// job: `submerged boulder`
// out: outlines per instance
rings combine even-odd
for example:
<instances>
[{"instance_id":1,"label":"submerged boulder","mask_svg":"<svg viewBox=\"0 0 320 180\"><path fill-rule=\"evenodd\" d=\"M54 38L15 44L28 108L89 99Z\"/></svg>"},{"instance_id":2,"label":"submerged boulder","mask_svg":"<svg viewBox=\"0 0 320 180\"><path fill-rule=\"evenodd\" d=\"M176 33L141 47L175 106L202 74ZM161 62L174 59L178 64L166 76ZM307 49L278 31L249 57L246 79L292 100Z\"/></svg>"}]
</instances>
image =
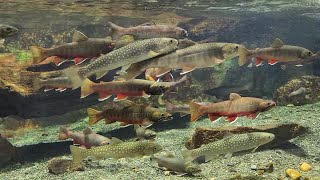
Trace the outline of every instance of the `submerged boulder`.
<instances>
[{"instance_id":1,"label":"submerged boulder","mask_svg":"<svg viewBox=\"0 0 320 180\"><path fill-rule=\"evenodd\" d=\"M274 94L274 100L280 105L286 105L290 104L297 105L301 105L310 103L314 103L320 100L320 77L314 76L301 76L303 77L296 78L289 81L277 89Z\"/></svg>"}]
</instances>

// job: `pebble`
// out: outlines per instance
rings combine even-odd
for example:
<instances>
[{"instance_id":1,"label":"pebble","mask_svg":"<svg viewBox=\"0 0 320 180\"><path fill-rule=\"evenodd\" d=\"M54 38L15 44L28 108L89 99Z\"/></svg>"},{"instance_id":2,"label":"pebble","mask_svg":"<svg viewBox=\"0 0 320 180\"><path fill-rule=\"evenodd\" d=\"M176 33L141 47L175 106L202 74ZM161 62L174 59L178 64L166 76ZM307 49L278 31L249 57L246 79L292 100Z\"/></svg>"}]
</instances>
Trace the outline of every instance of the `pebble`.
<instances>
[{"instance_id":1,"label":"pebble","mask_svg":"<svg viewBox=\"0 0 320 180\"><path fill-rule=\"evenodd\" d=\"M293 169L287 169L286 171L286 175L292 179L294 180L298 180L301 176L301 173Z\"/></svg>"},{"instance_id":2,"label":"pebble","mask_svg":"<svg viewBox=\"0 0 320 180\"><path fill-rule=\"evenodd\" d=\"M311 170L312 168L313 167L309 164L305 162L303 162L300 166L300 170L301 170L306 172Z\"/></svg>"}]
</instances>

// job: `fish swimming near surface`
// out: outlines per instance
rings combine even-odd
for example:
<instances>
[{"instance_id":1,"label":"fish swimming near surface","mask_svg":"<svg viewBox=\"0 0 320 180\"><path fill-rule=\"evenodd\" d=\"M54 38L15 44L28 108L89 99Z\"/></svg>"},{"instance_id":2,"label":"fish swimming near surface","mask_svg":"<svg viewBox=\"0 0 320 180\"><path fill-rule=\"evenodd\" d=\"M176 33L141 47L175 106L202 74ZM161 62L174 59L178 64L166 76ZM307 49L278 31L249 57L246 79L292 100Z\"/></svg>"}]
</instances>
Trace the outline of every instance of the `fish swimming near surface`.
<instances>
[{"instance_id":1,"label":"fish swimming near surface","mask_svg":"<svg viewBox=\"0 0 320 180\"><path fill-rule=\"evenodd\" d=\"M158 166L162 169L168 171L172 171L179 174L179 175L190 174L194 174L200 172L201 170L199 165L191 162L187 162L184 158L176 157L172 154L167 152L165 154L153 155L151 156L151 160L157 162Z\"/></svg>"},{"instance_id":2,"label":"fish swimming near surface","mask_svg":"<svg viewBox=\"0 0 320 180\"><path fill-rule=\"evenodd\" d=\"M245 116L248 118L255 119L259 114L261 112L267 111L276 105L275 101L268 100L264 100L259 98L247 97L242 97L238 94L231 92L229 100L216 103L212 103L204 105L199 104L194 102L190 102L191 121L195 121L204 114L208 114L211 121L215 121L221 117L226 117L226 120L230 122L235 122L237 118L241 116Z\"/></svg>"},{"instance_id":3,"label":"fish swimming near surface","mask_svg":"<svg viewBox=\"0 0 320 180\"><path fill-rule=\"evenodd\" d=\"M71 145L70 149L73 159L74 164L78 164L78 163L82 162L82 160L88 157L93 157L94 160L98 160L104 158L111 158L115 159L126 158L137 158L154 154L161 151L163 149L162 146L155 142L151 141L143 141L125 142L113 137L111 140L111 144L102 146L94 147L87 149Z\"/></svg>"},{"instance_id":4,"label":"fish swimming near surface","mask_svg":"<svg viewBox=\"0 0 320 180\"><path fill-rule=\"evenodd\" d=\"M251 149L253 149L253 152L260 146L268 143L272 141L275 137L275 135L270 133L262 132L252 132L254 133L236 134L232 134L230 133L226 135L223 139L213 142L204 145L199 148L191 150L184 150L182 151L182 155L187 162L193 161L195 159L199 157L204 156L206 162L212 160L216 158L220 155L226 155L227 159L231 158L231 157L233 153Z\"/></svg>"},{"instance_id":5,"label":"fish swimming near surface","mask_svg":"<svg viewBox=\"0 0 320 180\"><path fill-rule=\"evenodd\" d=\"M197 44L181 49L175 51L169 54L144 61L133 64L126 70L126 73L120 74L119 78L131 79L136 77L147 69L152 68L157 68L156 77L160 77L165 74L169 72L173 69L182 69L181 75L191 72L197 68L202 68L209 67L223 63L225 59L231 59L236 57L239 55L238 50L241 48L245 48L241 45L232 43L203 43L201 44Z\"/></svg>"},{"instance_id":6,"label":"fish swimming near surface","mask_svg":"<svg viewBox=\"0 0 320 180\"><path fill-rule=\"evenodd\" d=\"M120 106L118 107L109 108L103 111L99 111L88 107L87 112L89 117L89 121L88 124L91 125L95 124L101 120L104 119L106 124L108 124L116 122L121 122L121 126L126 126L132 124L140 125L144 127L148 127L150 126L155 122L157 122L169 120L172 118L171 114L161 110L160 109L145 105L141 104L137 104L127 100L122 100Z\"/></svg>"},{"instance_id":7,"label":"fish swimming near surface","mask_svg":"<svg viewBox=\"0 0 320 180\"><path fill-rule=\"evenodd\" d=\"M12 26L3 24L0 24L0 39L3 39L10 36L16 35L18 33L18 29Z\"/></svg>"},{"instance_id":8,"label":"fish swimming near surface","mask_svg":"<svg viewBox=\"0 0 320 180\"><path fill-rule=\"evenodd\" d=\"M0 136L0 167L4 166L7 163L18 157L18 152L16 147L11 144L8 140L1 136L1 133Z\"/></svg>"},{"instance_id":9,"label":"fish swimming near surface","mask_svg":"<svg viewBox=\"0 0 320 180\"><path fill-rule=\"evenodd\" d=\"M89 58L94 58L98 57L102 54L106 54L113 50L115 42L109 39L103 38L89 38L85 35L79 31L75 31L72 38L72 42L60 45L47 49L35 46L29 46L33 56L33 64L37 64L41 62L47 58L52 56L56 56L55 63L56 65L60 65L63 61L59 60L59 58L67 59L70 58L75 58L74 62L77 64L81 63L84 59Z\"/></svg>"},{"instance_id":10,"label":"fish swimming near surface","mask_svg":"<svg viewBox=\"0 0 320 180\"><path fill-rule=\"evenodd\" d=\"M149 95L160 95L166 92L187 82L187 77L185 76L176 82L158 82L146 80L138 79L132 79L127 81L121 80L114 81L110 82L105 82L95 83L86 78L83 83L81 89L81 98L84 98L93 93L98 92L99 94L99 101L105 100L109 98L113 95L117 95L117 99L124 99L129 96L144 96L149 97Z\"/></svg>"},{"instance_id":11,"label":"fish swimming near surface","mask_svg":"<svg viewBox=\"0 0 320 180\"><path fill-rule=\"evenodd\" d=\"M87 148L90 148L94 146L98 146L107 145L111 143L111 139L108 138L98 134L94 133L91 128L87 127L82 131L84 132L73 132L69 129L64 126L61 126L60 128L60 132L58 136L59 140L65 140L70 138L73 139L74 144L78 144Z\"/></svg>"},{"instance_id":12,"label":"fish swimming near surface","mask_svg":"<svg viewBox=\"0 0 320 180\"><path fill-rule=\"evenodd\" d=\"M180 39L187 37L188 35L187 31L179 27L174 26L162 25L157 25L154 23L146 23L138 26L126 28L117 25L111 22L109 22L109 24L111 28L112 33L112 37L113 39L117 39L124 35L131 35L136 39L143 39L152 38L167 37L171 38Z\"/></svg>"},{"instance_id":13,"label":"fish swimming near surface","mask_svg":"<svg viewBox=\"0 0 320 180\"><path fill-rule=\"evenodd\" d=\"M44 91L46 92L51 90L54 89L57 91L63 92L64 91L68 88L72 88L72 82L68 79L70 78L64 77L55 77L53 78L43 79L39 78L35 78L33 81L33 85L34 91L37 91L43 87L45 87Z\"/></svg>"},{"instance_id":14,"label":"fish swimming near surface","mask_svg":"<svg viewBox=\"0 0 320 180\"><path fill-rule=\"evenodd\" d=\"M62 71L73 83L73 89L74 89L80 86L85 78L87 78L95 74L97 79L101 78L111 70L122 66L122 71L126 70L130 64L135 63L142 61L164 54L166 54L176 49L178 45L178 40L171 38L154 38L134 42L113 51L105 55L101 56L91 63L85 66L81 67L76 67L76 66L68 68Z\"/></svg>"},{"instance_id":15,"label":"fish swimming near surface","mask_svg":"<svg viewBox=\"0 0 320 180\"><path fill-rule=\"evenodd\" d=\"M239 59L239 65L243 65L247 63L248 59L248 58L253 57L256 59L255 61L256 66L262 65L263 61L266 60L268 61L268 64L273 65L277 63L278 62L286 62L295 61L299 59L306 59L313 55L313 53L309 50L305 48L297 46L288 45L284 45L284 44L280 39L276 38L272 44L271 47L265 48L259 48L255 50L249 50L245 48L240 48L239 51L240 58Z\"/></svg>"}]
</instances>

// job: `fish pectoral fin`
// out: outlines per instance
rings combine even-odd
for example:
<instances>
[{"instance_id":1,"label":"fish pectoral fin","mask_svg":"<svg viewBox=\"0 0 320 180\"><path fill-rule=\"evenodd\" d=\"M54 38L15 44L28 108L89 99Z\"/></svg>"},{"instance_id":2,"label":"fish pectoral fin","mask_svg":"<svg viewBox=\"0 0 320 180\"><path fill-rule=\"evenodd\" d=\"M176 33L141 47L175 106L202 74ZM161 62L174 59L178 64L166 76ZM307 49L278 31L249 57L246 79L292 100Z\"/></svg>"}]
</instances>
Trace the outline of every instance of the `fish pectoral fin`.
<instances>
[{"instance_id":1,"label":"fish pectoral fin","mask_svg":"<svg viewBox=\"0 0 320 180\"><path fill-rule=\"evenodd\" d=\"M88 39L88 37L81 32L76 30L75 31L73 35L72 40L74 42L78 42L87 41Z\"/></svg>"},{"instance_id":2,"label":"fish pectoral fin","mask_svg":"<svg viewBox=\"0 0 320 180\"><path fill-rule=\"evenodd\" d=\"M129 64L127 65L122 66L121 70L119 71L120 75L122 72L122 74L127 72L125 71L130 68L129 67L132 65L130 64Z\"/></svg>"},{"instance_id":3,"label":"fish pectoral fin","mask_svg":"<svg viewBox=\"0 0 320 180\"><path fill-rule=\"evenodd\" d=\"M241 98L242 97L238 94L236 93L230 93L229 98L230 102L231 101Z\"/></svg>"},{"instance_id":4,"label":"fish pectoral fin","mask_svg":"<svg viewBox=\"0 0 320 180\"><path fill-rule=\"evenodd\" d=\"M166 67L162 67L160 68L156 68L155 73L156 77L160 77L167 73L171 71L171 68Z\"/></svg>"},{"instance_id":5,"label":"fish pectoral fin","mask_svg":"<svg viewBox=\"0 0 320 180\"><path fill-rule=\"evenodd\" d=\"M227 116L226 119L228 122L233 123L236 121L238 117L234 116Z\"/></svg>"},{"instance_id":6,"label":"fish pectoral fin","mask_svg":"<svg viewBox=\"0 0 320 180\"><path fill-rule=\"evenodd\" d=\"M278 38L276 38L271 45L272 48L277 48L277 49L282 47L283 45L284 47L284 43Z\"/></svg>"},{"instance_id":7,"label":"fish pectoral fin","mask_svg":"<svg viewBox=\"0 0 320 180\"><path fill-rule=\"evenodd\" d=\"M275 59L269 59L268 62L269 65L274 65L278 63L279 62Z\"/></svg>"},{"instance_id":8,"label":"fish pectoral fin","mask_svg":"<svg viewBox=\"0 0 320 180\"><path fill-rule=\"evenodd\" d=\"M195 67L183 67L181 73L180 71L180 75L183 75L193 71L193 70L197 68Z\"/></svg>"},{"instance_id":9,"label":"fish pectoral fin","mask_svg":"<svg viewBox=\"0 0 320 180\"><path fill-rule=\"evenodd\" d=\"M159 55L159 53L151 50L148 52L148 57L150 58L155 57Z\"/></svg>"},{"instance_id":10,"label":"fish pectoral fin","mask_svg":"<svg viewBox=\"0 0 320 180\"><path fill-rule=\"evenodd\" d=\"M96 79L99 79L106 75L108 72L109 71L102 71L95 73L96 75Z\"/></svg>"},{"instance_id":11,"label":"fish pectoral fin","mask_svg":"<svg viewBox=\"0 0 320 180\"><path fill-rule=\"evenodd\" d=\"M146 128L151 126L154 122L149 120L150 119L144 119L141 124L142 127Z\"/></svg>"},{"instance_id":12,"label":"fish pectoral fin","mask_svg":"<svg viewBox=\"0 0 320 180\"><path fill-rule=\"evenodd\" d=\"M256 119L259 115L261 113L252 113L254 114L250 114L245 117L252 119Z\"/></svg>"},{"instance_id":13,"label":"fish pectoral fin","mask_svg":"<svg viewBox=\"0 0 320 180\"><path fill-rule=\"evenodd\" d=\"M128 96L125 94L117 94L116 98L119 100L122 100L127 98Z\"/></svg>"},{"instance_id":14,"label":"fish pectoral fin","mask_svg":"<svg viewBox=\"0 0 320 180\"><path fill-rule=\"evenodd\" d=\"M110 144L114 145L115 144L119 144L125 142L115 137L112 137L111 140Z\"/></svg>"},{"instance_id":15,"label":"fish pectoral fin","mask_svg":"<svg viewBox=\"0 0 320 180\"><path fill-rule=\"evenodd\" d=\"M181 177L187 175L189 173L176 172L175 171L176 176Z\"/></svg>"},{"instance_id":16,"label":"fish pectoral fin","mask_svg":"<svg viewBox=\"0 0 320 180\"><path fill-rule=\"evenodd\" d=\"M255 148L250 152L255 152L258 148L260 146L258 146Z\"/></svg>"},{"instance_id":17,"label":"fish pectoral fin","mask_svg":"<svg viewBox=\"0 0 320 180\"><path fill-rule=\"evenodd\" d=\"M263 59L258 57L257 56L255 62L256 66L258 66L262 65L263 61Z\"/></svg>"},{"instance_id":18,"label":"fish pectoral fin","mask_svg":"<svg viewBox=\"0 0 320 180\"><path fill-rule=\"evenodd\" d=\"M225 156L225 157L228 161L232 156L232 153L230 152L231 153L227 153Z\"/></svg>"}]
</instances>

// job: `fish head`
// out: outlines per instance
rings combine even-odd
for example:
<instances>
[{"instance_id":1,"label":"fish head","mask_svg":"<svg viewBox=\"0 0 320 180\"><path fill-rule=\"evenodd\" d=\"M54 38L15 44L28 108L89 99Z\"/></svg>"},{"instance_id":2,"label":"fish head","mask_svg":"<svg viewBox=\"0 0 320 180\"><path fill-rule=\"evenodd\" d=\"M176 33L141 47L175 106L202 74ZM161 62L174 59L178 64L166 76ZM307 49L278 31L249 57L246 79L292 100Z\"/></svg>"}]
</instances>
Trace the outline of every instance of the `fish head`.
<instances>
[{"instance_id":1,"label":"fish head","mask_svg":"<svg viewBox=\"0 0 320 180\"><path fill-rule=\"evenodd\" d=\"M143 151L144 155L151 155L159 152L163 150L163 147L159 144L158 143L149 141L150 142L147 142L145 147Z\"/></svg>"},{"instance_id":2,"label":"fish head","mask_svg":"<svg viewBox=\"0 0 320 180\"><path fill-rule=\"evenodd\" d=\"M274 101L268 100L262 100L259 104L259 111L262 112L266 111L270 109L271 109L271 108L276 106L276 103Z\"/></svg>"},{"instance_id":3,"label":"fish head","mask_svg":"<svg viewBox=\"0 0 320 180\"><path fill-rule=\"evenodd\" d=\"M178 48L179 41L177 39L171 38L157 38L156 45L153 50L156 54L160 55L162 54L166 54Z\"/></svg>"},{"instance_id":4,"label":"fish head","mask_svg":"<svg viewBox=\"0 0 320 180\"><path fill-rule=\"evenodd\" d=\"M263 132L253 132L255 133L250 133L251 138L254 138L259 145L261 145L271 142L275 137L275 135L271 133Z\"/></svg>"},{"instance_id":5,"label":"fish head","mask_svg":"<svg viewBox=\"0 0 320 180\"><path fill-rule=\"evenodd\" d=\"M185 164L186 168L185 166L185 170L188 174L192 174L196 173L201 172L201 169L199 165L191 162L189 162Z\"/></svg>"},{"instance_id":6,"label":"fish head","mask_svg":"<svg viewBox=\"0 0 320 180\"><path fill-rule=\"evenodd\" d=\"M310 50L306 49L303 49L300 56L302 59L306 59L311 57L313 54Z\"/></svg>"},{"instance_id":7,"label":"fish head","mask_svg":"<svg viewBox=\"0 0 320 180\"><path fill-rule=\"evenodd\" d=\"M231 57L231 59L236 57L239 56L239 49L244 48L246 47L243 46L238 44L232 43L226 43L223 47L222 49L224 58L226 59L230 59Z\"/></svg>"},{"instance_id":8,"label":"fish head","mask_svg":"<svg viewBox=\"0 0 320 180\"><path fill-rule=\"evenodd\" d=\"M188 36L188 32L184 29L179 27L174 27L173 31L174 31L176 36L174 37L183 38L184 38Z\"/></svg>"},{"instance_id":9,"label":"fish head","mask_svg":"<svg viewBox=\"0 0 320 180\"><path fill-rule=\"evenodd\" d=\"M158 110L153 111L152 115L151 120L155 122L160 121L170 120L172 117L173 116L169 113L164 111L161 111L157 109Z\"/></svg>"},{"instance_id":10,"label":"fish head","mask_svg":"<svg viewBox=\"0 0 320 180\"><path fill-rule=\"evenodd\" d=\"M18 29L12 26L6 25L0 25L0 37L4 38L5 37L12 36L16 34L17 34L18 30Z\"/></svg>"}]
</instances>

